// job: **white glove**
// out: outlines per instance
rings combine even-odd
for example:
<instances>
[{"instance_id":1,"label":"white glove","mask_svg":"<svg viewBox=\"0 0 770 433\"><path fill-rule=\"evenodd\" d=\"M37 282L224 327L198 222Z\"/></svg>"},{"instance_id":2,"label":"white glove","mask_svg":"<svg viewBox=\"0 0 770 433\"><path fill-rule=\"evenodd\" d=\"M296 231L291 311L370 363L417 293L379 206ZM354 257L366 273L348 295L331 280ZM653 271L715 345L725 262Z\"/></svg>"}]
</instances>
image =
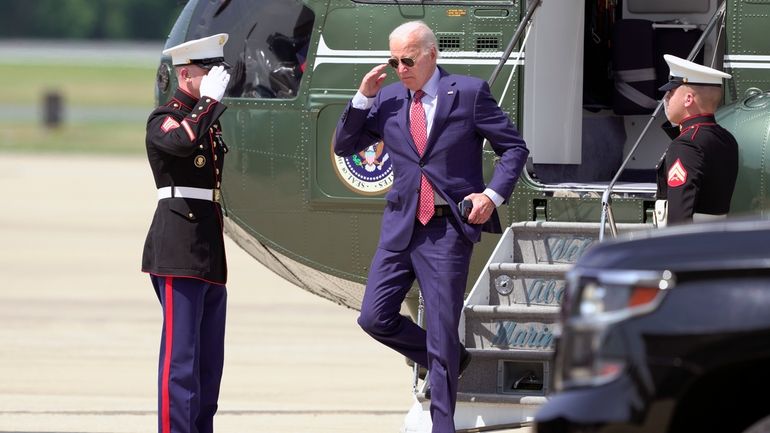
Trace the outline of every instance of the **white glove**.
<instances>
[{"instance_id":1,"label":"white glove","mask_svg":"<svg viewBox=\"0 0 770 433\"><path fill-rule=\"evenodd\" d=\"M223 66L219 65L212 68L207 75L202 78L200 85L200 93L201 97L209 97L218 101L220 101L224 95L227 85L230 79L230 74L226 72Z\"/></svg>"}]
</instances>

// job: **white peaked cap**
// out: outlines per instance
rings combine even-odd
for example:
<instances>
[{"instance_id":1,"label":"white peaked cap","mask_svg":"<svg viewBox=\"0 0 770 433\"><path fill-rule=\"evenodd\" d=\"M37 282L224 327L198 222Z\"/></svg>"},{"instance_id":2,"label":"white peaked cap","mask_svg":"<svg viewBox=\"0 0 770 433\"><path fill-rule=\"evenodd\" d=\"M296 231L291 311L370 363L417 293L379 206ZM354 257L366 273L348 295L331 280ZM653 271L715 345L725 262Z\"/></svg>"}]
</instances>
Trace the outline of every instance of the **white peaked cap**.
<instances>
[{"instance_id":1,"label":"white peaked cap","mask_svg":"<svg viewBox=\"0 0 770 433\"><path fill-rule=\"evenodd\" d=\"M171 56L173 65L184 65L192 63L197 63L197 61L212 59L219 59L223 60L224 55L223 48L229 37L228 33L221 33L214 35L189 41L164 50L162 54Z\"/></svg>"},{"instance_id":2,"label":"white peaked cap","mask_svg":"<svg viewBox=\"0 0 770 433\"><path fill-rule=\"evenodd\" d=\"M669 82L658 90L667 91L677 87L682 84L719 86L722 85L722 80L733 78L730 74L686 60L680 58L672 55L666 54L664 58L668 65L670 70Z\"/></svg>"}]
</instances>

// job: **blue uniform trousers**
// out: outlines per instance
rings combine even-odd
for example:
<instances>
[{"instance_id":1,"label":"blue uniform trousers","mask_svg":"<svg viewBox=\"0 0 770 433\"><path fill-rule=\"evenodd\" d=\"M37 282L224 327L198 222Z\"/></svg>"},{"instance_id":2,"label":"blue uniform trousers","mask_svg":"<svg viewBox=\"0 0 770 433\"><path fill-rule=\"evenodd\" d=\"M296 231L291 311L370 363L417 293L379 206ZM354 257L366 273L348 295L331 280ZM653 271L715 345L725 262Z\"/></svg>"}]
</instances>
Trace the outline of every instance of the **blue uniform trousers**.
<instances>
[{"instance_id":1,"label":"blue uniform trousers","mask_svg":"<svg viewBox=\"0 0 770 433\"><path fill-rule=\"evenodd\" d=\"M227 293L225 286L191 278L150 275L152 282L163 309L163 326L160 348L158 384L158 433L213 433L213 417L216 412L224 359L224 341Z\"/></svg>"},{"instance_id":2,"label":"blue uniform trousers","mask_svg":"<svg viewBox=\"0 0 770 433\"><path fill-rule=\"evenodd\" d=\"M431 389L431 403L430 410L434 433L455 433L454 417L459 369L460 347L458 327L473 245L459 230L454 219L450 217L433 217L425 227L417 222L409 245L405 251L394 252L378 248L373 259L358 321L359 325L375 339L429 369L429 378ZM401 305L416 277L425 302L425 330L411 320L399 314Z\"/></svg>"}]
</instances>

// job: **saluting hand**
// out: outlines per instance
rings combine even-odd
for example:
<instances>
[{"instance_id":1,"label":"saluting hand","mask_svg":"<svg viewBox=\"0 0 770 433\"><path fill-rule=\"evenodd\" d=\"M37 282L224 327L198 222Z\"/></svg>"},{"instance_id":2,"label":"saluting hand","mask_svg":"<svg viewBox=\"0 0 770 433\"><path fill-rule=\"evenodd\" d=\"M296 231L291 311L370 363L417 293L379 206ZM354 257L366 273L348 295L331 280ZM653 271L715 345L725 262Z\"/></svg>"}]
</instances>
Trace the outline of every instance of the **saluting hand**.
<instances>
[{"instance_id":1,"label":"saluting hand","mask_svg":"<svg viewBox=\"0 0 770 433\"><path fill-rule=\"evenodd\" d=\"M382 64L375 67L369 72L364 77L359 88L359 92L365 96L370 98L375 96L382 86L382 84L387 75L384 71L388 64Z\"/></svg>"},{"instance_id":2,"label":"saluting hand","mask_svg":"<svg viewBox=\"0 0 770 433\"><path fill-rule=\"evenodd\" d=\"M473 207L467 221L472 224L483 224L490 218L496 206L492 200L486 194L480 193L474 193L465 197L465 199L470 199L473 203Z\"/></svg>"},{"instance_id":3,"label":"saluting hand","mask_svg":"<svg viewBox=\"0 0 770 433\"><path fill-rule=\"evenodd\" d=\"M201 79L200 88L200 93L201 97L207 96L220 102L223 97L228 83L230 79L230 74L226 72L223 66L219 65L212 68L208 73L208 74Z\"/></svg>"}]
</instances>

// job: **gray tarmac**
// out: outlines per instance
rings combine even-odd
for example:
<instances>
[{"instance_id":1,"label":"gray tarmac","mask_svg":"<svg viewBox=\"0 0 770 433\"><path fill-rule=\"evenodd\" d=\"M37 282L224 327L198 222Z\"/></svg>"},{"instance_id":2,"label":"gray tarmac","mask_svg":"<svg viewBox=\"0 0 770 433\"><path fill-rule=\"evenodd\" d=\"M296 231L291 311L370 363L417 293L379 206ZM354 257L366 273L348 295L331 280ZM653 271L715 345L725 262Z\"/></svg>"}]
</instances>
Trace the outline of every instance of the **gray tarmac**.
<instances>
[{"instance_id":1,"label":"gray tarmac","mask_svg":"<svg viewBox=\"0 0 770 433\"><path fill-rule=\"evenodd\" d=\"M147 275L139 272L143 241L155 206L152 176L144 158L2 154L0 224L0 433L19 432L52 433L115 433L154 432L156 428L156 379L162 313ZM356 312L315 296L279 279L227 238L227 250L230 270L225 370L218 414L214 421L218 433L270 432L303 433L344 432L397 433L412 402L410 375L403 358L370 339L355 325Z\"/></svg>"}]
</instances>

